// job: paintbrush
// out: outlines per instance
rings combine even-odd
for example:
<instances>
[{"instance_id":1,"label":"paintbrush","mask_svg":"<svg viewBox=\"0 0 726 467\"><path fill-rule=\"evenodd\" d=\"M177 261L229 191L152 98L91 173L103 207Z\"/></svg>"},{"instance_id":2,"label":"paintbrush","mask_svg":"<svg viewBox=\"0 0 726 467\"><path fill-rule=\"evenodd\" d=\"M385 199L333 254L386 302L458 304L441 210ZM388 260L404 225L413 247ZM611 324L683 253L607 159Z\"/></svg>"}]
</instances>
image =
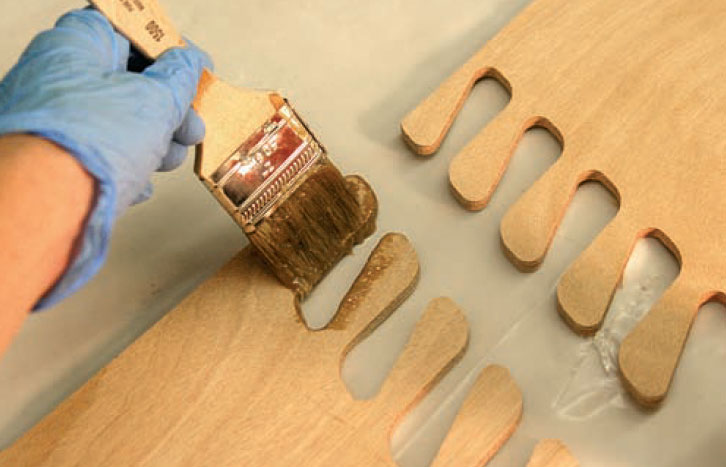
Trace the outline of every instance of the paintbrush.
<instances>
[{"instance_id":1,"label":"paintbrush","mask_svg":"<svg viewBox=\"0 0 726 467\"><path fill-rule=\"evenodd\" d=\"M295 291L297 298L304 298L337 262L374 231L377 211L377 200L369 185L359 176L344 177L328 158L326 151L286 99L274 92L238 88L221 81L208 70L204 70L193 107L207 125L205 139L196 149L195 173L242 229L281 282ZM91 0L92 4L146 57L153 60L172 47L183 47L186 43L155 0Z\"/></svg>"}]
</instances>

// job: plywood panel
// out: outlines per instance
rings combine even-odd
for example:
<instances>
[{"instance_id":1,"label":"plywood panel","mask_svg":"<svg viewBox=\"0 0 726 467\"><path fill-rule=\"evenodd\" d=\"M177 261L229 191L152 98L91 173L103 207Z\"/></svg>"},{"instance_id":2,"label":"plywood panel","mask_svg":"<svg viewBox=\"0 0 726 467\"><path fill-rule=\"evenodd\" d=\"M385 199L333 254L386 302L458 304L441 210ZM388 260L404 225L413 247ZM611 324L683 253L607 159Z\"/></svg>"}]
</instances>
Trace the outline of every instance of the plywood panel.
<instances>
[{"instance_id":1,"label":"plywood panel","mask_svg":"<svg viewBox=\"0 0 726 467\"><path fill-rule=\"evenodd\" d=\"M350 348L383 322L412 291L419 276L418 256L406 237L398 233L384 236L344 299L333 321L322 331L307 330L297 312L294 295L265 270L251 248L244 250L59 407L0 456L0 465L64 466L69 465L327 465L392 465L389 437L400 420L464 354L468 341L468 326L464 315L451 299L435 298L429 305L378 395L370 400L353 400L340 377L341 362ZM521 393L505 369L493 366L483 372L449 437L437 465L451 465L457 453L467 453L460 465L480 465L479 460L491 456L513 431L521 413Z\"/></svg>"},{"instance_id":2,"label":"plywood panel","mask_svg":"<svg viewBox=\"0 0 726 467\"><path fill-rule=\"evenodd\" d=\"M467 209L484 208L507 167L518 140L529 127L546 126L563 144L562 156L508 211L499 229L506 255L523 271L535 270L543 261L567 207L580 182L593 179L605 185L621 203L618 215L563 276L557 291L560 311L572 328L585 335L594 332L601 324L636 239L652 234L662 240L682 264L678 280L620 347L620 365L625 384L643 405L655 405L665 397L696 312L703 303L714 298L721 300L726 289L726 186L723 182L726 171L726 139L723 135L723 117L726 113L726 83L722 78L726 66L725 31L726 3L716 0L697 2L677 0L631 2L626 0L537 0L442 84L402 121L402 132L414 151L425 155L437 150L473 84L482 77L493 76L511 89L511 101L501 114L467 145L451 162L449 176L454 193Z\"/></svg>"}]
</instances>

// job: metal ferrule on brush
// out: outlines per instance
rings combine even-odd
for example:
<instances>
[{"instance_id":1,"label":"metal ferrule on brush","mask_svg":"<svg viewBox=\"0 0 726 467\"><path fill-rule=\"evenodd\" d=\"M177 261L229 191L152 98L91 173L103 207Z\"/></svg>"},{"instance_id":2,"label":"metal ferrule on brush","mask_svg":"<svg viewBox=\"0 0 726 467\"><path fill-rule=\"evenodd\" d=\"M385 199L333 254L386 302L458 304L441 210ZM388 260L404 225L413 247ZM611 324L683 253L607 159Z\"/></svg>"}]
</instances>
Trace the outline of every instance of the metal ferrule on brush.
<instances>
[{"instance_id":1,"label":"metal ferrule on brush","mask_svg":"<svg viewBox=\"0 0 726 467\"><path fill-rule=\"evenodd\" d=\"M305 172L317 163L327 163L326 151L299 118L286 100L274 116L267 121L263 126L245 140L240 146L211 176L219 195L223 196L235 207L244 230L248 233L254 232L256 225L273 211L295 188Z\"/></svg>"},{"instance_id":2,"label":"metal ferrule on brush","mask_svg":"<svg viewBox=\"0 0 726 467\"><path fill-rule=\"evenodd\" d=\"M358 243L373 232L378 203L373 192L363 179L354 176L344 177L328 158L325 150L285 99L275 96L274 111L260 126L244 137L244 141L207 176L201 175L214 195L244 230L248 238L281 282L293 290L298 298L304 298L328 271Z\"/></svg>"}]
</instances>

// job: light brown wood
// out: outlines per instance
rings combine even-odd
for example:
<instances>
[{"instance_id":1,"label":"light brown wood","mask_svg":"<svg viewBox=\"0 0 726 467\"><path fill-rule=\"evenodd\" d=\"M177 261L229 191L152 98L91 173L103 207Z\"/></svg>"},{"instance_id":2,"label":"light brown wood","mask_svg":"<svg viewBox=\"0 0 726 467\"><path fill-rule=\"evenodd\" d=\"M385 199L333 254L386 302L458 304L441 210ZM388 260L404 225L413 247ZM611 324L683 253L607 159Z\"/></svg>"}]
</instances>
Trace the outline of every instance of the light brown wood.
<instances>
[{"instance_id":1,"label":"light brown wood","mask_svg":"<svg viewBox=\"0 0 726 467\"><path fill-rule=\"evenodd\" d=\"M206 129L204 141L196 148L195 171L211 191L215 185L210 177L228 157L234 153L247 136L251 135L275 114L278 106L284 100L277 93L265 92L233 86L221 80L206 69L202 75L193 107L204 120ZM236 213L236 208L225 196L216 196L218 200L230 214Z\"/></svg>"},{"instance_id":2,"label":"light brown wood","mask_svg":"<svg viewBox=\"0 0 726 467\"><path fill-rule=\"evenodd\" d=\"M340 377L341 364L348 351L386 319L413 290L419 274L418 255L402 234L386 234L343 300L333 321L322 331L307 330L296 311L295 296L262 267L251 248L245 249L60 406L0 455L1 466L132 465L164 466L275 465L335 466L391 465L390 436L399 421L461 357L468 343L467 319L449 298L433 299L414 330L409 341L377 396L370 400L353 400ZM444 446L438 465L475 465L476 451L488 456L511 432L522 406L519 391L505 369L490 366L480 378ZM456 452L466 453L466 463L449 461Z\"/></svg>"},{"instance_id":3,"label":"light brown wood","mask_svg":"<svg viewBox=\"0 0 726 467\"><path fill-rule=\"evenodd\" d=\"M579 463L562 442L556 439L544 439L537 444L527 464L527 467L578 467Z\"/></svg>"},{"instance_id":4,"label":"light brown wood","mask_svg":"<svg viewBox=\"0 0 726 467\"><path fill-rule=\"evenodd\" d=\"M450 466L478 466L486 464L499 450L515 431L521 419L522 413L522 397L521 392L507 369L497 365L490 365L482 371L461 408L448 435L431 467Z\"/></svg>"},{"instance_id":5,"label":"light brown wood","mask_svg":"<svg viewBox=\"0 0 726 467\"><path fill-rule=\"evenodd\" d=\"M567 207L580 182L594 179L605 185L620 202L619 214L563 276L557 292L560 312L576 332L592 333L600 326L636 239L652 234L662 240L682 264L679 279L620 347L621 372L630 391L642 404L654 404L665 398L693 319L702 303L713 299L722 300L726 285L726 184L726 146L722 128L726 107L726 82L722 78L726 63L725 33L726 2L703 0L696 8L691 0L603 1L536 0L404 119L401 131L417 153L430 153L437 149L473 83L483 76L494 76L511 89L511 101L501 114L465 147L450 164L449 179L457 198L469 209L483 209L497 185L522 134L532 126L546 126L563 144L562 156L511 208L501 223L502 244L509 258L522 270L533 270L541 264Z\"/></svg>"}]
</instances>

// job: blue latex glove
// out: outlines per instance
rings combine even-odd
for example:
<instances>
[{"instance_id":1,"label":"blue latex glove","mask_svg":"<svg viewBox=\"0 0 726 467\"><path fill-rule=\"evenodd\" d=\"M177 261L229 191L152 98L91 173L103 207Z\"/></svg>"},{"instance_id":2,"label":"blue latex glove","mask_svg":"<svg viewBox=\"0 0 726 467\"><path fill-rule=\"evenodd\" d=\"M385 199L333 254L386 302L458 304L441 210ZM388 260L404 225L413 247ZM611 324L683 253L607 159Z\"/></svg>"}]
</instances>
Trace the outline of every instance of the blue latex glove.
<instances>
[{"instance_id":1,"label":"blue latex glove","mask_svg":"<svg viewBox=\"0 0 726 467\"><path fill-rule=\"evenodd\" d=\"M54 28L38 35L30 44L17 63L0 83L0 134L19 133L34 134L55 142L75 157L98 182L95 204L88 218L79 252L71 265L49 293L37 304L36 309L52 305L81 287L99 270L105 258L113 221L130 205L148 198L151 194L150 175L157 170L170 170L180 165L186 156L187 146L200 142L204 134L204 123L190 108L203 67L212 67L208 57L193 45L168 51L140 74L127 71L130 47L128 41L116 32L104 16L91 8L68 13L59 19Z\"/></svg>"}]
</instances>

